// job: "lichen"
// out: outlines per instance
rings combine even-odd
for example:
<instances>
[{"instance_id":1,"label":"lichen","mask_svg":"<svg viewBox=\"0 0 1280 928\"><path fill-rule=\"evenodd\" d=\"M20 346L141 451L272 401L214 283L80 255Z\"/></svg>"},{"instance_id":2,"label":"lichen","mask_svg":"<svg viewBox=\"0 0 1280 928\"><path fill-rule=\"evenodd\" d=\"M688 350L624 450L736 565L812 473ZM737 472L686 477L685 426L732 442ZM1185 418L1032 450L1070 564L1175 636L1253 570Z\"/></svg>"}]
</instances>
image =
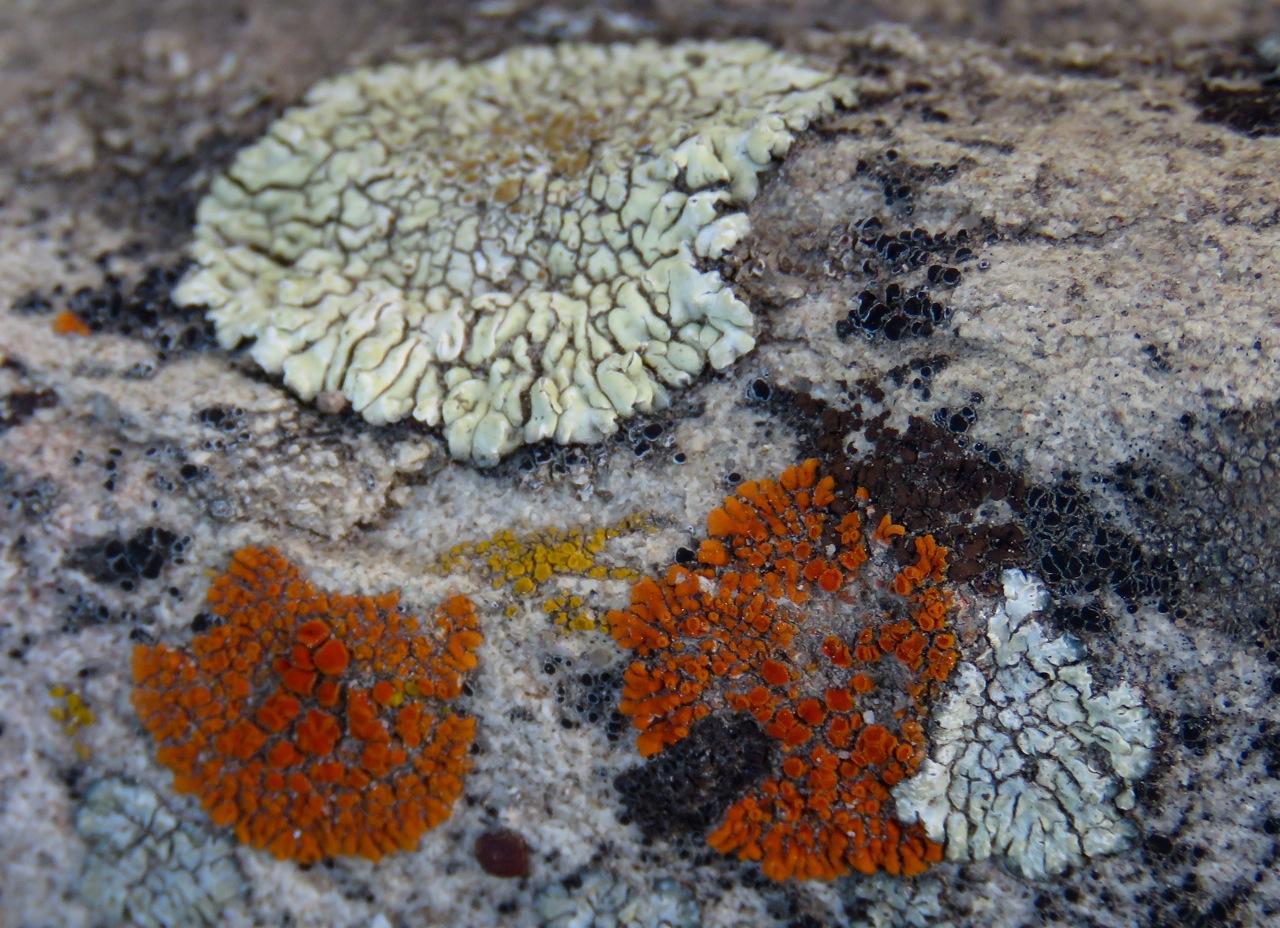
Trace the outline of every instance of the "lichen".
<instances>
[{"instance_id":1,"label":"lichen","mask_svg":"<svg viewBox=\"0 0 1280 928\"><path fill-rule=\"evenodd\" d=\"M443 428L452 455L488 466L526 442L595 443L617 429L617 420L662 407L707 366L723 368L754 347L752 314L716 271L701 266L731 250L748 229L743 208L758 192L758 175L789 150L796 132L852 96L851 83L756 41L516 48L475 65L436 59L355 71L324 82L241 154L200 204L192 254L196 265L174 294L180 305L206 305L223 346L254 338L252 357L304 399L340 390L372 424L413 418Z\"/></svg>"},{"instance_id":2,"label":"lichen","mask_svg":"<svg viewBox=\"0 0 1280 928\"><path fill-rule=\"evenodd\" d=\"M1051 638L1032 616L1048 607L1049 595L1038 580L1014 569L1003 574L1006 602L991 616L987 635L991 651L976 663L961 663L956 687L936 712L932 751L915 776L894 789L898 812L905 822L919 820L932 840L945 843L948 859L977 861L999 854L1029 878L1043 878L1123 847L1135 830L1123 815L1135 802L1131 784L1150 767L1156 727L1135 689L1124 683L1095 696L1082 644L1071 636Z\"/></svg>"},{"instance_id":3,"label":"lichen","mask_svg":"<svg viewBox=\"0 0 1280 928\"><path fill-rule=\"evenodd\" d=\"M534 896L533 907L542 928L691 928L703 924L702 913L691 891L679 882L667 878L659 879L645 892L638 891L615 873L599 868L590 868L543 887Z\"/></svg>"},{"instance_id":4,"label":"lichen","mask_svg":"<svg viewBox=\"0 0 1280 928\"><path fill-rule=\"evenodd\" d=\"M235 861L233 845L177 818L150 788L110 777L92 784L75 816L75 829L88 847L84 871L76 886L76 893L90 906L98 923L156 928L179 925L210 926L224 924L222 913L226 907L244 894L244 880Z\"/></svg>"},{"instance_id":5,"label":"lichen","mask_svg":"<svg viewBox=\"0 0 1280 928\"><path fill-rule=\"evenodd\" d=\"M136 646L133 657L133 705L158 745L156 760L173 770L176 790L197 795L217 826L232 826L241 842L305 863L339 855L380 856L416 847L422 834L447 818L462 789L475 722L444 707L461 693L463 675L474 667L481 638L472 602L459 595L444 601L428 624L399 611L398 592L369 597L321 591L275 550L248 548L236 552L227 571L214 580L207 595L211 611L223 621L180 650L162 644Z\"/></svg>"},{"instance_id":6,"label":"lichen","mask_svg":"<svg viewBox=\"0 0 1280 928\"><path fill-rule=\"evenodd\" d=\"M66 335L87 336L92 334L90 327L80 316L69 310L64 310L56 315L52 323L52 330L59 335Z\"/></svg>"},{"instance_id":7,"label":"lichen","mask_svg":"<svg viewBox=\"0 0 1280 928\"><path fill-rule=\"evenodd\" d=\"M59 684L50 687L49 694L57 703L49 710L50 717L59 723L66 735L74 735L95 722L95 714L82 695Z\"/></svg>"},{"instance_id":8,"label":"lichen","mask_svg":"<svg viewBox=\"0 0 1280 928\"><path fill-rule=\"evenodd\" d=\"M947 909L943 903L945 886L943 879L932 875L909 881L896 880L881 873L866 879L842 881L840 890L846 921L840 923L846 928L958 928L956 922L943 916Z\"/></svg>"},{"instance_id":9,"label":"lichen","mask_svg":"<svg viewBox=\"0 0 1280 928\"><path fill-rule=\"evenodd\" d=\"M919 824L900 824L893 816L889 789L914 772L925 753L924 725L929 707L957 662L956 638L947 628L953 598L945 586L946 553L928 534L906 540L904 527L870 504L863 489L846 499L810 459L773 480L748 481L707 517L707 533L691 566L674 565L661 577L636 584L629 609L610 615L611 634L639 657L626 671L620 711L632 719L640 752L647 758L688 737L698 721L723 710L750 714L779 748L775 770L731 805L707 839L716 850L759 862L770 879L838 877L852 870L913 876L941 858L941 847L928 840ZM915 554L900 568L896 552Z\"/></svg>"},{"instance_id":10,"label":"lichen","mask_svg":"<svg viewBox=\"0 0 1280 928\"><path fill-rule=\"evenodd\" d=\"M434 570L445 575L461 570L474 570L485 576L495 590L506 588L518 599L539 595L551 581L578 578L594 581L615 580L631 581L640 576L633 568L610 562L605 553L610 541L631 534L653 530L653 520L646 513L635 513L603 526L551 527L520 533L505 528L487 539L459 542L435 560ZM542 600L541 609L557 625L575 631L599 630L605 626L605 616L590 606L581 594L560 589ZM519 607L509 606L508 614L513 616Z\"/></svg>"},{"instance_id":11,"label":"lichen","mask_svg":"<svg viewBox=\"0 0 1280 928\"><path fill-rule=\"evenodd\" d=\"M558 595L554 595L545 600L542 605L543 610L557 625L572 631L593 631L600 630L603 624L598 614L586 607L583 597L575 594L563 593Z\"/></svg>"}]
</instances>

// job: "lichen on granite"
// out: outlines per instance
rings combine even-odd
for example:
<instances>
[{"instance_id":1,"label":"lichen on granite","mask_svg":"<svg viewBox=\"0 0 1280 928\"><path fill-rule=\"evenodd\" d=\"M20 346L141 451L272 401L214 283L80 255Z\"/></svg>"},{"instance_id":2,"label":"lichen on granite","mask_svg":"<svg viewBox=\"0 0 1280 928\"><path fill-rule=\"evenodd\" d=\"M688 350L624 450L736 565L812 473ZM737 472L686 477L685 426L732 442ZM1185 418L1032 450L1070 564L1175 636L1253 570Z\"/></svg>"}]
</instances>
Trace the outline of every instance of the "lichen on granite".
<instances>
[{"instance_id":1,"label":"lichen on granite","mask_svg":"<svg viewBox=\"0 0 1280 928\"><path fill-rule=\"evenodd\" d=\"M91 785L75 815L75 829L88 848L85 866L75 890L104 924L130 924L145 928L166 928L173 925L214 926L222 924L225 909L245 894L246 886L230 841L210 834L185 821L148 787L118 778L106 778Z\"/></svg>"},{"instance_id":2,"label":"lichen on granite","mask_svg":"<svg viewBox=\"0 0 1280 928\"><path fill-rule=\"evenodd\" d=\"M1280 719L1273 545L1277 453L1275 293L1280 165L1268 86L1244 39L1276 32L1275 10L1249 3L1249 34L1226 28L1245 6L1166 0L1095 18L1105 4L948 5L921 35L899 27L844 34L831 25L892 4L740 3L609 1L653 37L759 35L795 59L854 76L860 103L825 116L764 173L746 212L751 232L720 258L698 262L752 310L754 350L682 392L659 417L640 413L596 446L526 445L493 469L437 454L438 432L412 419L371 427L336 390L304 403L244 353L217 349L200 307L175 307L169 294L200 195L314 82L371 63L461 57L478 68L546 19L554 37L598 41L619 37L619 17L575 10L539 17L524 0L482 4L213 4L70 1L0 12L0 203L0 858L0 908L15 923L90 928L110 919L76 890L91 850L75 828L86 795L104 778L153 789L181 824L231 845L247 891L221 908L219 925L540 927L553 915L576 924L822 926L1266 925L1280 917ZM1034 620L1046 655L1067 632L1079 641L1095 699L1128 683L1159 726L1147 772L1126 782L1104 745L1083 752L1114 794L1084 826L1099 835L1126 830L1125 846L1033 880L1008 856L936 862L925 875L777 881L705 843L724 813L790 758L750 713L715 710L678 743L640 761L617 700L632 653L601 633L566 634L551 620L623 608L627 580L590 576L601 565L658 577L670 563L695 570L706 515L750 475L773 474L806 457L822 457L844 499L860 486L905 529L859 577L881 581L918 558L911 539L928 533L945 549L957 653L989 683L999 678L988 634L1008 567L1040 577L1053 600ZM137 644L183 648L220 624L199 602L230 551L270 539L329 590L401 590L405 602L433 604L457 590L473 598L485 632L464 704L477 723L462 796L413 852L300 865L212 832L196 797L177 795L130 703L129 651ZM470 555L442 577L436 560L459 542L510 532L517 539L577 528L594 563L519 595ZM956 41L1033 15L1078 43ZM499 864L474 848L492 832L520 834L529 867ZM49 688L80 693L96 720L67 738ZM654 515L653 530L620 536L592 555L592 532L639 511ZM1206 25L1193 44L1106 45L1106 37L1170 36L1188 22ZM922 723L929 743L939 717L968 673L954 670ZM1014 774L1030 783L1061 756L1048 751ZM91 334L56 333L60 312L75 313ZM826 670L795 664L801 687ZM873 585L864 603L897 596ZM190 539L179 559L168 539Z\"/></svg>"},{"instance_id":3,"label":"lichen on granite","mask_svg":"<svg viewBox=\"0 0 1280 928\"><path fill-rule=\"evenodd\" d=\"M673 879L658 880L652 892L640 893L623 879L603 867L572 875L541 890L533 903L542 928L693 928L701 923L699 907L688 889Z\"/></svg>"},{"instance_id":4,"label":"lichen on granite","mask_svg":"<svg viewBox=\"0 0 1280 928\"><path fill-rule=\"evenodd\" d=\"M172 769L177 792L196 794L216 826L232 826L239 841L306 864L340 855L358 855L376 860L387 854L415 849L423 833L447 819L461 791L476 720L443 708L461 693L463 675L476 667L475 649L482 641L473 604L464 596L450 597L427 623L400 611L398 592L363 598L319 590L276 550L247 548L233 554L229 568L211 583L207 598L212 612L223 620L182 649L138 644L133 651L134 708L157 744L156 761Z\"/></svg>"},{"instance_id":5,"label":"lichen on granite","mask_svg":"<svg viewBox=\"0 0 1280 928\"><path fill-rule=\"evenodd\" d=\"M1136 804L1131 784L1150 768L1157 729L1138 692L1124 682L1096 695L1082 644L1071 636L1050 637L1033 615L1042 613L1050 602L1042 583L1019 570L1004 572L1005 603L991 616L987 633L990 651L958 668L956 686L934 713L931 753L914 776L894 788L898 814L906 821L920 820L931 839L945 844L948 860L981 860L993 855L1004 856L1027 877L1040 880L1127 846L1136 830L1124 814Z\"/></svg>"},{"instance_id":6,"label":"lichen on granite","mask_svg":"<svg viewBox=\"0 0 1280 928\"><path fill-rule=\"evenodd\" d=\"M754 347L754 315L715 270L702 270L702 262L718 260L748 232L744 207L758 191L758 176L789 149L796 132L852 95L850 83L758 42L734 42L516 48L476 65L436 59L358 71L323 82L239 157L201 203L192 252L197 265L174 293L181 305L206 305L225 347L252 337L254 360L304 399L337 390L372 424L413 418L443 428L452 456L490 466L525 442L598 442L617 429L617 420L664 406L707 365L720 370Z\"/></svg>"},{"instance_id":7,"label":"lichen on granite","mask_svg":"<svg viewBox=\"0 0 1280 928\"><path fill-rule=\"evenodd\" d=\"M777 746L779 756L765 779L748 785L706 838L714 849L759 863L769 879L832 879L854 872L916 876L941 858L941 847L925 838L919 826L893 818L889 790L915 771L925 753L924 719L957 662L957 639L948 625L954 597L945 584L947 554L928 533L912 539L917 559L900 567L887 551L906 531L858 489L851 499L837 496L835 479L812 458L771 478L746 481L707 516L707 534L688 566L674 565L658 578L637 582L628 608L610 615L611 633L637 657L626 670L619 710L633 721L639 753L648 758L683 740L716 709L748 714Z\"/></svg>"}]
</instances>

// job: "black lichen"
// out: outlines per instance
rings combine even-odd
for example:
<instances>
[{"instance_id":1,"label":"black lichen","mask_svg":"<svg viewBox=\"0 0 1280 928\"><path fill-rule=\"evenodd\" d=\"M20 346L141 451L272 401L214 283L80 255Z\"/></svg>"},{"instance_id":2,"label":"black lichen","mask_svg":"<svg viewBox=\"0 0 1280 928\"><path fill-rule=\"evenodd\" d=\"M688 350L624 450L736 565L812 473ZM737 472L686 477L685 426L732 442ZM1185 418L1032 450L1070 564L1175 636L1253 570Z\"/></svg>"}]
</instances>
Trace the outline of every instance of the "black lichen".
<instances>
[{"instance_id":1,"label":"black lichen","mask_svg":"<svg viewBox=\"0 0 1280 928\"><path fill-rule=\"evenodd\" d=\"M1053 486L1031 486L1014 504L1027 525L1032 566L1057 595L1073 597L1109 589L1121 598L1132 612L1148 601L1167 611L1175 597L1178 583L1178 567L1166 554L1149 552L1137 538L1112 524L1088 505L1076 478L1068 473Z\"/></svg>"},{"instance_id":2,"label":"black lichen","mask_svg":"<svg viewBox=\"0 0 1280 928\"><path fill-rule=\"evenodd\" d=\"M913 417L903 433L886 425L887 414L866 415L863 404L877 404L884 394L876 386L862 383L860 397L846 410L836 408L801 392L778 389L776 408L800 436L800 454L823 459L837 482L850 496L861 486L912 534L930 532L951 552L948 576L957 581L975 579L992 590L1000 569L1020 564L1025 558L1024 530L1015 522L994 522L980 514L987 503L1008 501L1025 491L1024 482L1002 465L961 445L957 436L942 426ZM869 452L851 453L845 444L857 433L872 447Z\"/></svg>"},{"instance_id":3,"label":"black lichen","mask_svg":"<svg viewBox=\"0 0 1280 928\"><path fill-rule=\"evenodd\" d=\"M616 743L627 729L627 721L617 710L617 701L621 688L623 667L621 663L602 668L585 666L580 660L576 669L572 658L549 654L542 663L545 674L557 676L554 691L560 725L566 729L576 729L584 726L603 726L607 739Z\"/></svg>"},{"instance_id":4,"label":"black lichen","mask_svg":"<svg viewBox=\"0 0 1280 928\"><path fill-rule=\"evenodd\" d=\"M1201 84L1195 99L1205 120L1227 126L1251 138L1280 135L1280 78L1273 78L1237 87L1208 81Z\"/></svg>"},{"instance_id":5,"label":"black lichen","mask_svg":"<svg viewBox=\"0 0 1280 928\"><path fill-rule=\"evenodd\" d=\"M1147 602L1166 612L1177 608L1181 581L1177 565L1167 552L1146 545L1091 505L1076 476L1066 474L1053 486L1030 483L1012 471L998 451L968 440L967 432L983 399L975 394L964 407L940 410L933 422L912 417L903 433L886 425L887 412L867 416L862 408L880 403L885 396L878 386L863 382L854 388L849 409L842 410L797 391L775 390L775 407L801 435L801 454L826 460L838 483L851 492L862 486L911 533L930 532L951 551L949 576L956 581L972 580L993 593L1000 570L1019 566L1035 572L1049 587L1064 627L1077 633L1111 627L1100 593L1110 590L1132 610ZM988 502L1006 505L1015 515L1010 522L993 522L981 513ZM857 433L872 450L852 454L844 445Z\"/></svg>"},{"instance_id":6,"label":"black lichen","mask_svg":"<svg viewBox=\"0 0 1280 928\"><path fill-rule=\"evenodd\" d=\"M50 390L28 390L22 389L0 396L0 434L23 423L34 415L40 409L51 408L57 405L57 395Z\"/></svg>"},{"instance_id":7,"label":"black lichen","mask_svg":"<svg viewBox=\"0 0 1280 928\"><path fill-rule=\"evenodd\" d=\"M1146 458L1127 462L1105 476L1105 483L1122 497L1131 522L1140 529L1145 544L1163 553L1166 565L1175 565L1180 595L1171 604L1176 618L1183 618L1183 610L1214 621L1224 631L1263 653L1280 652L1280 600L1274 594L1280 573L1280 547L1274 543L1274 527L1280 519L1280 496L1272 490L1280 479L1280 404L1268 403L1249 410L1228 410L1183 417L1179 431L1168 439L1158 465Z\"/></svg>"},{"instance_id":8,"label":"black lichen","mask_svg":"<svg viewBox=\"0 0 1280 928\"><path fill-rule=\"evenodd\" d=\"M189 536L182 536L162 527L150 526L139 530L126 539L120 536L110 536L96 540L78 549L71 559L71 564L100 583L117 585L125 591L132 591L142 581L150 581L158 579L168 563L184 563L183 556L190 541Z\"/></svg>"},{"instance_id":9,"label":"black lichen","mask_svg":"<svg viewBox=\"0 0 1280 928\"><path fill-rule=\"evenodd\" d=\"M727 809L746 789L765 778L774 767L774 743L749 716L737 715L727 718L712 716L693 724L688 736L648 761L619 775L614 782L628 817L648 839L667 839L684 835L700 836L719 821Z\"/></svg>"},{"instance_id":10,"label":"black lichen","mask_svg":"<svg viewBox=\"0 0 1280 928\"><path fill-rule=\"evenodd\" d=\"M98 597L83 591L72 592L59 587L58 591L67 597L67 604L63 612L63 620L62 631L66 633L75 633L89 627L99 626L115 622L131 622L134 618L133 612L114 613Z\"/></svg>"},{"instance_id":11,"label":"black lichen","mask_svg":"<svg viewBox=\"0 0 1280 928\"><path fill-rule=\"evenodd\" d=\"M855 335L871 339L882 338L889 341L927 337L950 318L950 310L940 299L942 292L958 285L963 277L959 266L974 259L967 230L931 233L923 228L894 228L876 215L834 229L829 239L826 267L830 275L861 279L861 287L845 317L836 322L836 335L843 340Z\"/></svg>"},{"instance_id":12,"label":"black lichen","mask_svg":"<svg viewBox=\"0 0 1280 928\"><path fill-rule=\"evenodd\" d=\"M855 336L892 341L930 336L950 318L951 312L941 295L962 281L962 267L976 259L971 230L933 231L904 221L914 213L914 189L921 183L944 183L956 173L956 167L936 164L926 168L902 164L896 151L890 148L877 158L859 161L854 175L879 187L888 215L862 216L832 230L828 235L824 267L828 276L851 280L859 288L846 315L836 322L836 335L843 340Z\"/></svg>"},{"instance_id":13,"label":"black lichen","mask_svg":"<svg viewBox=\"0 0 1280 928\"><path fill-rule=\"evenodd\" d=\"M92 332L122 335L146 341L154 347L162 361L171 355L214 347L216 340L212 324L205 319L202 308L180 308L173 303L170 294L186 270L186 262L180 262L171 266L149 268L133 287L115 275L107 274L103 284L97 287L84 287L75 291L66 302L66 309L83 321Z\"/></svg>"},{"instance_id":14,"label":"black lichen","mask_svg":"<svg viewBox=\"0 0 1280 928\"><path fill-rule=\"evenodd\" d=\"M11 312L20 315L45 315L51 313L53 309L53 302L49 296L37 290L32 290L17 298L11 305Z\"/></svg>"},{"instance_id":15,"label":"black lichen","mask_svg":"<svg viewBox=\"0 0 1280 928\"><path fill-rule=\"evenodd\" d=\"M36 520L45 516L57 505L61 488L50 478L42 476L33 478L15 467L0 462L0 513L24 520Z\"/></svg>"}]
</instances>

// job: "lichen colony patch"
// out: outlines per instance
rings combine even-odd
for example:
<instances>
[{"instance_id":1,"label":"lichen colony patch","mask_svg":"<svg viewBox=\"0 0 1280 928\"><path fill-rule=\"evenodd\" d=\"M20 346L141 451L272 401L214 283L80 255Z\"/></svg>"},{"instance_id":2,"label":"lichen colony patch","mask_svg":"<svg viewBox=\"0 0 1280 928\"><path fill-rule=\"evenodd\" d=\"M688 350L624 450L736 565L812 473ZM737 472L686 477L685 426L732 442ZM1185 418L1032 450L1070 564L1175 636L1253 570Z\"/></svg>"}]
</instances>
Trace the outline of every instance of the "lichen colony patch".
<instances>
[{"instance_id":1,"label":"lichen colony patch","mask_svg":"<svg viewBox=\"0 0 1280 928\"><path fill-rule=\"evenodd\" d=\"M748 221L741 209L757 192L759 176L813 119L852 99L850 83L754 41L518 48L474 65L438 59L355 71L320 84L237 158L200 204L192 252L196 265L175 292L179 304L207 306L224 347L253 338L252 357L304 399L339 390L371 424L413 418L443 428L452 456L489 466L525 442L597 442L617 429L617 420L662 407L706 367L722 369L754 347L752 313L708 262L720 257L746 234Z\"/></svg>"}]
</instances>

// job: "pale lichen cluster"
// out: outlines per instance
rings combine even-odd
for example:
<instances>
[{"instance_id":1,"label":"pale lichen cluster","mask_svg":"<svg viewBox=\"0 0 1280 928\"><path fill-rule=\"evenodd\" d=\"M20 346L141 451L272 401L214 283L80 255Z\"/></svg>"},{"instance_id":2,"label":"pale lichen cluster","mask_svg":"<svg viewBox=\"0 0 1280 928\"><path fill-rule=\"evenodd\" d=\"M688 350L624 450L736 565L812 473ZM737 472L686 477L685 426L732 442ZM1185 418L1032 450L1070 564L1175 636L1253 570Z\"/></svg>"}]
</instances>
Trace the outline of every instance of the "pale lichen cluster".
<instances>
[{"instance_id":1,"label":"pale lichen cluster","mask_svg":"<svg viewBox=\"0 0 1280 928\"><path fill-rule=\"evenodd\" d=\"M602 868L594 868L574 874L574 879L553 881L538 891L533 900L533 907L543 928L674 928L694 928L704 924L699 906L690 889L676 880L665 878L657 880L649 891L640 893L617 874Z\"/></svg>"},{"instance_id":2,"label":"pale lichen cluster","mask_svg":"<svg viewBox=\"0 0 1280 928\"><path fill-rule=\"evenodd\" d=\"M1046 608L1050 599L1042 583L1020 571L1006 571L1003 578L1006 601L989 620L987 636L990 649L973 662L958 665L955 686L934 716L931 756L924 760L917 774L894 789L898 812L903 821L919 820L932 840L945 844L949 860L977 860L1001 855L1026 876L1040 879L1125 847L1135 828L1124 816L1136 803L1131 784L1150 767L1156 726L1135 689L1126 683L1096 694L1081 642L1069 636L1051 638L1033 616Z\"/></svg>"},{"instance_id":3,"label":"pale lichen cluster","mask_svg":"<svg viewBox=\"0 0 1280 928\"><path fill-rule=\"evenodd\" d=\"M149 788L113 777L93 784L75 817L75 828L87 847L85 868L76 890L102 924L160 928L177 925L210 926L223 924L225 907L244 894L245 885L230 842L177 818Z\"/></svg>"},{"instance_id":4,"label":"pale lichen cluster","mask_svg":"<svg viewBox=\"0 0 1280 928\"><path fill-rule=\"evenodd\" d=\"M796 132L853 95L849 82L755 41L517 48L477 64L437 59L358 70L322 83L239 156L200 204L192 254L197 264L174 294L180 304L207 306L225 347L253 338L252 357L305 400L338 390L372 424L413 418L443 428L452 455L488 466L526 442L596 442L616 430L618 419L662 407L707 366L723 368L754 347L752 314L713 266L749 229L743 208L758 192L758 175L789 150Z\"/></svg>"},{"instance_id":5,"label":"pale lichen cluster","mask_svg":"<svg viewBox=\"0 0 1280 928\"><path fill-rule=\"evenodd\" d=\"M845 928L958 928L956 922L945 916L945 882L934 874L911 880L902 880L882 873L863 879L845 881L839 888L846 921L840 922Z\"/></svg>"}]
</instances>

